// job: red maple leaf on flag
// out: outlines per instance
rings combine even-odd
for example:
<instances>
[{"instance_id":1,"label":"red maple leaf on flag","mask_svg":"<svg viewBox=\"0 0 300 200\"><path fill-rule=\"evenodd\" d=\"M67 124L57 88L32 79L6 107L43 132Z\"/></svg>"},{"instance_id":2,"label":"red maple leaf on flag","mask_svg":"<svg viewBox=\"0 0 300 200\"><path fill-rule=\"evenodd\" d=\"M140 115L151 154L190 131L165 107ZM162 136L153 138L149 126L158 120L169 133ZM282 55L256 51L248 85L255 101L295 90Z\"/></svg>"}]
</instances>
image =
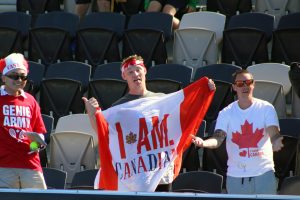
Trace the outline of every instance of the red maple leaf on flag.
<instances>
[{"instance_id":1,"label":"red maple leaf on flag","mask_svg":"<svg viewBox=\"0 0 300 200\"><path fill-rule=\"evenodd\" d=\"M256 129L254 133L253 130L253 124L248 124L250 123L246 120L244 124L244 125L241 126L242 133L236 132L232 134L232 142L238 145L239 147L239 149L248 148L248 152L250 147L254 148L257 147L258 142L262 139L263 135L263 132L264 128L260 129Z\"/></svg>"}]
</instances>

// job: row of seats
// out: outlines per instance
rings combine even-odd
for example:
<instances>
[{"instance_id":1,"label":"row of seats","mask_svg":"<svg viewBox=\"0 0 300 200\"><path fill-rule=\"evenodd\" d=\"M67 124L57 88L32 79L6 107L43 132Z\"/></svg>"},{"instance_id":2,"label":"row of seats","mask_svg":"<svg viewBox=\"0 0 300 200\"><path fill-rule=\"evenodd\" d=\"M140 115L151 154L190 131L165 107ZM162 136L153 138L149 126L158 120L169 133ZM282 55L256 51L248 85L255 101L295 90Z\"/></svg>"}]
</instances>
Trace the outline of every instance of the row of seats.
<instances>
[{"instance_id":1,"label":"row of seats","mask_svg":"<svg viewBox=\"0 0 300 200\"><path fill-rule=\"evenodd\" d=\"M182 173L173 181L172 186L172 192L185 192L208 193L222 193L222 187L223 179L222 175L207 171L191 171L193 172ZM48 189L75 189L92 190L94 185L95 178L98 171L97 169L93 169L76 172L73 178L71 183L68 185L66 181L68 176L67 172L60 170L52 168L43 168L43 172Z\"/></svg>"},{"instance_id":2,"label":"row of seats","mask_svg":"<svg viewBox=\"0 0 300 200\"><path fill-rule=\"evenodd\" d=\"M34 28L21 30L22 36L15 30L3 28L8 25L3 25L2 32L5 41L1 47L2 57L12 51L23 52L26 47L22 42L28 33L30 38L26 40L28 49L28 59L32 61L39 61L47 65L58 61L75 60L88 63L94 66L107 62L121 61L121 57L126 57L135 53L144 57L146 66L151 67L153 63L158 64L166 63L168 59L168 53L166 47L166 41L172 37L172 16L162 13L147 13L137 14L131 17L126 30L124 30L125 24L125 18L122 14L110 13L94 13L87 16L82 21L77 30L78 17L72 14L63 12L52 12L38 16ZM271 15L259 13L247 13L234 16L229 21L225 28L225 15L209 12L195 12L183 16L179 29L174 32L173 55L173 63L184 64L196 68L211 64L218 63L221 56L221 62L228 63L234 63L245 68L254 63L270 62L269 61L289 64L299 59L297 48L299 33L299 12L282 17L276 30L274 30L274 19ZM2 13L0 17L6 18L15 14L9 13ZM268 44L272 40L272 51L268 53ZM15 16L19 20L22 16ZM24 28L27 23L22 23Z\"/></svg>"},{"instance_id":3,"label":"row of seats","mask_svg":"<svg viewBox=\"0 0 300 200\"><path fill-rule=\"evenodd\" d=\"M121 76L120 68L121 62L116 62L98 65L91 76L91 66L84 63L72 61L67 61L50 65L46 68L44 65L33 62L29 62L30 69L29 74L29 79L26 90L37 97L43 113L48 115L51 113L55 118L55 123L59 117L72 113L80 113L84 112L83 102L81 96L96 97L103 109L109 108L111 104L123 96L127 91L127 85ZM206 119L209 123L216 118L219 111L235 99L235 95L231 88L232 74L241 67L235 65L222 63L204 66L194 71L192 67L176 64L162 64L149 68L147 75L147 85L148 89L154 92L158 92L169 93L177 91L187 86L192 82L206 76L213 79L216 82L217 88L216 94L211 106L206 115ZM285 97L291 92L291 85L288 74L290 69L288 65L277 63L265 63L249 66L248 70L253 73L254 78L257 82L254 96L268 101L274 105L280 118L287 117ZM292 107L296 106L297 100L297 95L293 95ZM296 109L292 112L292 116L300 116Z\"/></svg>"},{"instance_id":4,"label":"row of seats","mask_svg":"<svg viewBox=\"0 0 300 200\"><path fill-rule=\"evenodd\" d=\"M32 15L36 15L48 12L63 10L67 12L74 12L75 3L74 1L66 0L14 0L17 2L6 2L6 4L10 4L8 5L14 4L15 9L11 9L14 11L24 12ZM111 7L112 11L117 12L122 12L124 15L129 16L136 13L145 11L144 10L144 0L128 0L125 2L119 2L115 3L113 0ZM96 6L96 2L92 1L93 5L91 10L93 11L97 11Z\"/></svg>"},{"instance_id":5,"label":"row of seats","mask_svg":"<svg viewBox=\"0 0 300 200\"><path fill-rule=\"evenodd\" d=\"M76 60L83 61L87 60L90 64L95 65L103 63L105 59L107 62L120 61L119 46L119 41L123 38L123 44L122 57L130 56L136 48L141 48L138 52L145 58L147 65L151 63L151 57L145 55L150 55L155 54L154 49L149 49L148 45L142 49L143 43L132 49L131 40L135 38L134 33L129 34L128 37L123 37L123 33L125 28L125 16L117 13L94 13L87 16L79 23L79 19L77 15L64 12L52 12L40 15L36 20L34 26L30 29L30 16L24 13L4 13L0 14L0 24L3 20L2 32L6 39L0 52L4 56L11 52L22 52L28 49L28 56L29 60L36 61L41 60L42 63L47 64L53 63L59 61L72 60L75 55ZM131 21L128 25L129 29L133 29L138 23L145 28L153 28L148 31L144 28L140 34L144 34L143 38L139 37L140 40L147 40L142 43L152 42L154 46L159 45L165 48L164 41L164 37L171 37L172 18L170 15L159 13L150 13L151 17L147 20L142 20L145 18L140 18ZM157 63L166 63L166 51L164 48L164 55L159 56L157 55L155 59ZM157 26L160 31L164 27L164 35L159 31L153 29ZM9 23L4 23L5 19L9 19ZM141 50L145 53L140 52Z\"/></svg>"},{"instance_id":6,"label":"row of seats","mask_svg":"<svg viewBox=\"0 0 300 200\"><path fill-rule=\"evenodd\" d=\"M206 3L206 10L211 11L219 12L225 15L229 18L240 13L250 12L252 12L250 11L270 14L275 16L275 24L277 24L281 17L287 14L292 13L299 12L300 10L300 5L299 1L295 0L255 0L257 1L253 2L250 0L241 0L243 1L237 0L207 0Z\"/></svg>"},{"instance_id":7,"label":"row of seats","mask_svg":"<svg viewBox=\"0 0 300 200\"><path fill-rule=\"evenodd\" d=\"M218 62L220 56L223 63L234 63L245 68L254 63L272 62L276 62L289 64L300 59L296 49L296 44L299 37L299 17L300 13L289 14L282 17L277 28L274 28L274 16L263 13L245 13L231 17L225 25L226 19L224 15L208 12L197 12L183 15L179 28L174 33L173 56L173 63L181 63L186 62L186 64L195 68L203 66L203 63L208 64L212 64Z\"/></svg>"},{"instance_id":8,"label":"row of seats","mask_svg":"<svg viewBox=\"0 0 300 200\"><path fill-rule=\"evenodd\" d=\"M254 7L254 11L261 12L266 12L279 15L286 12L296 12L300 10L300 6L297 0L288 0L290 1L282 0L260 0L262 1L246 0L241 1L235 0L215 0L205 1L201 0L198 2L199 6L206 7L207 10L212 11L219 12L228 16L235 15L237 13L250 12ZM17 5L16 7L18 11L33 13L41 13L54 10L59 10L60 2L59 0L37 0L33 1L23 0L17 0ZM129 0L126 2L117 4L126 15L129 15L144 11L144 0ZM65 5L68 5L65 0Z\"/></svg>"},{"instance_id":9,"label":"row of seats","mask_svg":"<svg viewBox=\"0 0 300 200\"><path fill-rule=\"evenodd\" d=\"M192 171L190 172L182 173L173 181L172 186L172 192L181 192L204 193L224 193L222 188L223 182L223 176L219 174L206 171ZM94 180L98 171L97 169L86 170L78 172L76 171L69 188L66 183L67 172L52 168L43 168L43 172L48 189L68 189L93 190ZM278 190L278 194L283 195L299 195L300 176L293 176L284 178L281 185L280 190Z\"/></svg>"},{"instance_id":10,"label":"row of seats","mask_svg":"<svg viewBox=\"0 0 300 200\"><path fill-rule=\"evenodd\" d=\"M43 167L43 172L45 180L47 187L47 189L93 189L94 183L95 178L98 171L98 169L93 169L81 171L76 172L74 175L70 184L67 184L67 179L68 175L67 172L59 169Z\"/></svg>"},{"instance_id":11,"label":"row of seats","mask_svg":"<svg viewBox=\"0 0 300 200\"><path fill-rule=\"evenodd\" d=\"M276 26L281 16L291 13L298 12L300 11L300 5L299 1L295 0L265 0L257 1L245 0L241 1L237 0L222 0L202 1L197 2L201 8L206 8L203 10L218 12L224 15L229 19L230 17L241 13L250 12L257 12L270 14L275 16L275 24ZM59 11L62 6L60 5L61 1L57 0L36 0L32 1L24 0L18 0L16 4L16 11L23 12L30 14L35 18L37 14L42 14L46 12ZM116 3L116 6L112 5L113 11L120 12L129 17L133 15L144 11L144 0L128 0L125 2L120 2ZM70 2L66 0L64 3L64 10L70 12L74 12L75 5L70 6ZM176 16L180 18L182 16ZM71 9L67 7L72 7Z\"/></svg>"}]
</instances>

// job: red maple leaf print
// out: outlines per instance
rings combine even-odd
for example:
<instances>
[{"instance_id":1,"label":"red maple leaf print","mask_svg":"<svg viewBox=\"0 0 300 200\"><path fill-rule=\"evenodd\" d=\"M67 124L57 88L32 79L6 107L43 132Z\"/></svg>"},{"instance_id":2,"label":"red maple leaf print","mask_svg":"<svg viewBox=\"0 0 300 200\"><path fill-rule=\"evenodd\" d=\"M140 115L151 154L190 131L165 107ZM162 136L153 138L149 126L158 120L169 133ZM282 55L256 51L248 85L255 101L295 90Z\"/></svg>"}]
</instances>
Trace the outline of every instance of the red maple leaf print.
<instances>
[{"instance_id":1,"label":"red maple leaf print","mask_svg":"<svg viewBox=\"0 0 300 200\"><path fill-rule=\"evenodd\" d=\"M246 120L244 124L244 125L241 126L242 133L236 132L232 134L232 142L238 145L239 147L239 149L248 148L248 152L249 150L249 148L257 148L257 147L258 142L262 139L263 135L263 132L264 128L260 129L256 129L254 133L253 130L253 124L248 124L250 123Z\"/></svg>"}]
</instances>

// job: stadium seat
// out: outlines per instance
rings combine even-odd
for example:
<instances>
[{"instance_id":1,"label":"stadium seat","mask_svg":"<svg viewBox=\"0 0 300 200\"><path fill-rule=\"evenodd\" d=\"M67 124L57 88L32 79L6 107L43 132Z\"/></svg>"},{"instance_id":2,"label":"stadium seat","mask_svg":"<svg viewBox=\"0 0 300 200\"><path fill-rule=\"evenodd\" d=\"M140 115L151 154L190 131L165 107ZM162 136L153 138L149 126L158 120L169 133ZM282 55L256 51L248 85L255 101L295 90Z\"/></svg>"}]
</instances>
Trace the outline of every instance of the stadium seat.
<instances>
[{"instance_id":1,"label":"stadium seat","mask_svg":"<svg viewBox=\"0 0 300 200\"><path fill-rule=\"evenodd\" d=\"M100 107L104 110L110 107L111 107L112 104L123 96L124 96L127 90L127 83L124 81L119 80L115 79L98 79L96 80L92 80L89 85L88 94L89 98L94 97L98 100Z\"/></svg>"},{"instance_id":2,"label":"stadium seat","mask_svg":"<svg viewBox=\"0 0 300 200\"><path fill-rule=\"evenodd\" d=\"M265 80L275 82L282 84L284 94L286 95L290 92L291 88L291 83L289 79L289 75L288 75L290 68L288 65L277 63L262 63L260 64L252 65L247 68L248 71L253 74L254 80Z\"/></svg>"},{"instance_id":3,"label":"stadium seat","mask_svg":"<svg viewBox=\"0 0 300 200\"><path fill-rule=\"evenodd\" d=\"M66 131L64 132L58 132L52 133L50 140L50 167L53 168L62 170L67 172L68 176L67 177L67 184L71 184L74 174L77 172L86 170L91 169L95 169L96 165L96 154L93 140L93 136L85 133L73 131Z\"/></svg>"},{"instance_id":4,"label":"stadium seat","mask_svg":"<svg viewBox=\"0 0 300 200\"><path fill-rule=\"evenodd\" d=\"M66 183L67 173L64 171L57 169L52 168L48 168L44 167L43 169L43 173L47 187L47 189L65 189Z\"/></svg>"},{"instance_id":5,"label":"stadium seat","mask_svg":"<svg viewBox=\"0 0 300 200\"><path fill-rule=\"evenodd\" d=\"M2 27L0 25L0 41L1 45L0 50L0 57L2 58L7 56L12 53L24 53L22 32L14 28Z\"/></svg>"},{"instance_id":6,"label":"stadium seat","mask_svg":"<svg viewBox=\"0 0 300 200\"><path fill-rule=\"evenodd\" d=\"M231 28L233 29L228 29L223 32L223 39L222 58L222 62L227 63L233 63L236 65L240 66L245 69L254 63L256 64L259 63L268 62L269 60L268 56L267 39L266 33L258 29L250 28Z\"/></svg>"},{"instance_id":7,"label":"stadium seat","mask_svg":"<svg viewBox=\"0 0 300 200\"><path fill-rule=\"evenodd\" d=\"M99 79L108 78L120 80L124 80L123 79L121 75L121 62L110 62L112 63L108 63L96 66L95 70L93 74L92 79L95 80Z\"/></svg>"},{"instance_id":8,"label":"stadium seat","mask_svg":"<svg viewBox=\"0 0 300 200\"><path fill-rule=\"evenodd\" d=\"M47 132L45 135L45 141L48 145L50 141L50 136L54 128L54 118L51 116L50 115L42 114L43 121L46 128Z\"/></svg>"},{"instance_id":9,"label":"stadium seat","mask_svg":"<svg viewBox=\"0 0 300 200\"><path fill-rule=\"evenodd\" d=\"M75 35L77 28L79 24L79 16L75 14L61 11L53 11L55 12L43 13L45 14L40 14L36 20L35 24L33 26L34 28L43 27L47 27L58 28L62 29L66 31L70 34L73 39Z\"/></svg>"},{"instance_id":10,"label":"stadium seat","mask_svg":"<svg viewBox=\"0 0 300 200\"><path fill-rule=\"evenodd\" d=\"M94 28L98 28L107 29L117 33L118 39L122 38L126 23L126 17L123 15L119 13L98 12L97 12L93 12L83 17L79 24L79 29Z\"/></svg>"},{"instance_id":11,"label":"stadium seat","mask_svg":"<svg viewBox=\"0 0 300 200\"><path fill-rule=\"evenodd\" d=\"M286 9L289 14L293 13L300 12L300 1L296 0L288 0L288 3Z\"/></svg>"},{"instance_id":12,"label":"stadium seat","mask_svg":"<svg viewBox=\"0 0 300 200\"><path fill-rule=\"evenodd\" d=\"M298 149L300 134L300 119L294 118L289 118L287 119L280 119L279 121L280 129L280 133L283 137L283 147L280 151L276 152L274 152L275 174L278 177L279 181L279 190L280 188L282 183L284 179L284 178L295 175L296 169L296 159L298 159L299 155Z\"/></svg>"},{"instance_id":13,"label":"stadium seat","mask_svg":"<svg viewBox=\"0 0 300 200\"><path fill-rule=\"evenodd\" d=\"M260 30L261 30L265 33L267 37L267 41L270 41L272 37L272 33L274 29L275 18L272 15L264 13L243 13L238 15L232 16L228 22L226 29L237 28L254 28Z\"/></svg>"},{"instance_id":14,"label":"stadium seat","mask_svg":"<svg viewBox=\"0 0 300 200\"><path fill-rule=\"evenodd\" d=\"M183 88L181 82L175 81L177 80L165 79L160 78L158 79L154 79L146 80L146 86L149 91L155 92L168 94L171 93L178 91Z\"/></svg>"},{"instance_id":15,"label":"stadium seat","mask_svg":"<svg viewBox=\"0 0 300 200\"><path fill-rule=\"evenodd\" d=\"M80 82L75 80L63 78L48 78L50 79L45 79L41 81L40 98L40 102L41 112L54 117L54 124L56 125L58 119L62 116L68 115L72 113L83 113L84 109L84 105L82 99L83 94L81 89L82 87Z\"/></svg>"},{"instance_id":16,"label":"stadium seat","mask_svg":"<svg viewBox=\"0 0 300 200\"><path fill-rule=\"evenodd\" d=\"M39 91L42 78L43 79L46 69L46 67L42 64L36 62L30 61L28 62L29 66L29 69L28 78L32 83L33 89L31 93L34 97Z\"/></svg>"},{"instance_id":17,"label":"stadium seat","mask_svg":"<svg viewBox=\"0 0 300 200\"><path fill-rule=\"evenodd\" d=\"M47 131L45 135L44 135L46 144L47 143L48 145L50 141L50 136L54 127L54 118L48 115L42 114L42 118L45 125ZM47 151L48 150L44 149L39 152L41 166L43 167L47 167L48 165L48 160Z\"/></svg>"},{"instance_id":18,"label":"stadium seat","mask_svg":"<svg viewBox=\"0 0 300 200\"><path fill-rule=\"evenodd\" d=\"M216 37L215 32L210 30L197 28L188 28L186 29L180 29L176 30L174 34L173 55L173 63L186 65L193 68L193 73L195 73L196 69L203 66L211 64L216 64L218 57L218 49L216 41Z\"/></svg>"},{"instance_id":19,"label":"stadium seat","mask_svg":"<svg viewBox=\"0 0 300 200\"><path fill-rule=\"evenodd\" d=\"M183 15L181 20L180 22L179 29L194 28L198 28L207 29L215 32L216 34L216 38L217 44L221 44L219 43L222 42L223 37L223 33L225 26L226 16L222 14L214 12L204 11L200 12L197 12L187 13Z\"/></svg>"},{"instance_id":20,"label":"stadium seat","mask_svg":"<svg viewBox=\"0 0 300 200\"><path fill-rule=\"evenodd\" d=\"M60 117L56 125L55 132L72 131L77 131L86 133L92 135L95 147L99 146L98 145L98 138L97 134L90 124L90 122L89 118L87 114L79 113L77 114L73 114Z\"/></svg>"},{"instance_id":21,"label":"stadium seat","mask_svg":"<svg viewBox=\"0 0 300 200\"><path fill-rule=\"evenodd\" d=\"M57 122L55 130L55 132L74 131L82 132L93 136L94 146L97 160L98 160L99 156L98 151L98 136L94 129L92 127L89 118L87 114L79 113L77 114L72 114L60 117ZM97 162L97 166L99 166L99 163Z\"/></svg>"},{"instance_id":22,"label":"stadium seat","mask_svg":"<svg viewBox=\"0 0 300 200\"><path fill-rule=\"evenodd\" d=\"M22 35L22 39L24 42L27 38L28 40L28 31L31 25L31 16L22 12L2 12L4 13L0 13L0 27L12 28L20 31Z\"/></svg>"},{"instance_id":23,"label":"stadium seat","mask_svg":"<svg viewBox=\"0 0 300 200\"><path fill-rule=\"evenodd\" d=\"M78 61L88 63L94 67L100 64L111 62L116 62L121 60L119 51L119 47L118 38L116 32L107 29L99 28L81 28L77 31L76 38L75 59Z\"/></svg>"},{"instance_id":24,"label":"stadium seat","mask_svg":"<svg viewBox=\"0 0 300 200\"><path fill-rule=\"evenodd\" d=\"M291 103L292 113L292 117L299 118L300 118L300 97L298 95L297 90L296 92L295 88L292 87L292 98Z\"/></svg>"},{"instance_id":25,"label":"stadium seat","mask_svg":"<svg viewBox=\"0 0 300 200\"><path fill-rule=\"evenodd\" d=\"M280 118L286 118L286 102L283 90L283 86L279 83L270 81L262 80L256 80L255 83L255 87L253 92L253 96L260 99L267 101L273 105L277 113L279 119Z\"/></svg>"},{"instance_id":26,"label":"stadium seat","mask_svg":"<svg viewBox=\"0 0 300 200\"><path fill-rule=\"evenodd\" d=\"M205 193L222 193L222 187L223 179L222 175L206 171L195 171L191 172L188 172L179 174L174 180L172 184L172 191L175 192L184 192Z\"/></svg>"},{"instance_id":27,"label":"stadium seat","mask_svg":"<svg viewBox=\"0 0 300 200\"><path fill-rule=\"evenodd\" d=\"M145 65L148 69L153 66L159 64L165 64L167 61L167 53L164 35L162 31L151 29L138 28L134 29L127 29L124 34L122 54L123 58L127 57L131 55L136 54L142 56L144 60Z\"/></svg>"},{"instance_id":28,"label":"stadium seat","mask_svg":"<svg viewBox=\"0 0 300 200\"><path fill-rule=\"evenodd\" d=\"M296 28L300 28L300 24L299 20L298 20L300 16L300 12L296 12L298 13L293 13L286 15L282 16L279 21L277 29L287 29Z\"/></svg>"},{"instance_id":29,"label":"stadium seat","mask_svg":"<svg viewBox=\"0 0 300 200\"><path fill-rule=\"evenodd\" d=\"M91 73L91 66L85 63L74 61L66 61L64 62L54 63L49 65L46 70L44 78L48 79L49 78L63 78L72 79L80 82L82 86L82 91L83 93L87 90L90 79Z\"/></svg>"},{"instance_id":30,"label":"stadium seat","mask_svg":"<svg viewBox=\"0 0 300 200\"><path fill-rule=\"evenodd\" d=\"M275 27L277 27L279 21L282 16L286 14L287 10L288 0L257 0L255 4L254 11L257 12L266 13L275 16Z\"/></svg>"},{"instance_id":31,"label":"stadium seat","mask_svg":"<svg viewBox=\"0 0 300 200\"><path fill-rule=\"evenodd\" d=\"M146 74L147 80L160 79L168 79L177 81L181 83L183 88L189 85L191 81L193 68L191 68L191 67L179 64L162 64L160 65L156 65L150 68Z\"/></svg>"},{"instance_id":32,"label":"stadium seat","mask_svg":"<svg viewBox=\"0 0 300 200\"><path fill-rule=\"evenodd\" d=\"M300 59L300 54L298 50L298 45L300 41L300 29L298 28L291 28L287 29L278 29L273 32L273 40L271 56L271 62L284 63L288 65L289 65L293 62L298 62Z\"/></svg>"},{"instance_id":33,"label":"stadium seat","mask_svg":"<svg viewBox=\"0 0 300 200\"><path fill-rule=\"evenodd\" d=\"M130 17L127 27L127 29L135 29L139 28L146 29L153 29L157 30L162 31L166 40L166 41L170 39L172 34L172 23L173 19L171 15L165 13L159 12L146 12L142 13L136 14Z\"/></svg>"},{"instance_id":34,"label":"stadium seat","mask_svg":"<svg viewBox=\"0 0 300 200\"><path fill-rule=\"evenodd\" d=\"M44 63L42 64L48 65L60 61L66 61L73 60L73 56L72 41L74 39L76 31L79 21L79 17L75 14L57 11L44 14L38 16L35 23L33 27L29 32L29 41L28 54L29 60Z\"/></svg>"},{"instance_id":35,"label":"stadium seat","mask_svg":"<svg viewBox=\"0 0 300 200\"><path fill-rule=\"evenodd\" d=\"M119 13L115 13L95 12L96 13L91 13L85 16L80 22L77 33L76 38L75 58L79 61L88 63L93 66L92 73L96 66L105 63L113 62L117 62L121 60L119 48L119 41L122 39L125 27L126 20L125 16Z\"/></svg>"},{"instance_id":36,"label":"stadium seat","mask_svg":"<svg viewBox=\"0 0 300 200\"><path fill-rule=\"evenodd\" d=\"M96 176L98 172L98 169L91 169L89 170L82 171L75 173L75 174L72 180L70 187L70 189L78 189L89 190L93 190L94 188L94 183Z\"/></svg>"},{"instance_id":37,"label":"stadium seat","mask_svg":"<svg viewBox=\"0 0 300 200\"><path fill-rule=\"evenodd\" d=\"M40 27L42 28L32 28L29 32L29 41L28 54L29 60L41 63L48 65L59 61L63 61L72 60L72 52L70 48L71 44L71 38L69 34L64 30L50 27L46 28Z\"/></svg>"},{"instance_id":38,"label":"stadium seat","mask_svg":"<svg viewBox=\"0 0 300 200\"><path fill-rule=\"evenodd\" d=\"M226 15L227 19L228 19L232 16L240 13L249 12L252 10L252 4L251 0L207 0L207 4L206 5L207 11L219 12L222 14Z\"/></svg>"},{"instance_id":39,"label":"stadium seat","mask_svg":"<svg viewBox=\"0 0 300 200\"><path fill-rule=\"evenodd\" d=\"M213 64L201 67L196 70L194 79L197 80L205 76L214 80L218 80L223 81L230 83L234 82L233 81L232 78L233 73L237 71L237 70L241 70L241 67L235 65L223 63L219 64Z\"/></svg>"},{"instance_id":40,"label":"stadium seat","mask_svg":"<svg viewBox=\"0 0 300 200\"><path fill-rule=\"evenodd\" d=\"M284 179L280 189L278 193L281 195L300 195L300 189L299 191L300 185L300 176L291 176L293 177L288 177Z\"/></svg>"},{"instance_id":41,"label":"stadium seat","mask_svg":"<svg viewBox=\"0 0 300 200\"><path fill-rule=\"evenodd\" d=\"M291 103L292 107L292 116L295 117L300 117L300 63L296 62L292 62L291 65L289 73L289 78L291 82L292 86L292 99Z\"/></svg>"}]
</instances>

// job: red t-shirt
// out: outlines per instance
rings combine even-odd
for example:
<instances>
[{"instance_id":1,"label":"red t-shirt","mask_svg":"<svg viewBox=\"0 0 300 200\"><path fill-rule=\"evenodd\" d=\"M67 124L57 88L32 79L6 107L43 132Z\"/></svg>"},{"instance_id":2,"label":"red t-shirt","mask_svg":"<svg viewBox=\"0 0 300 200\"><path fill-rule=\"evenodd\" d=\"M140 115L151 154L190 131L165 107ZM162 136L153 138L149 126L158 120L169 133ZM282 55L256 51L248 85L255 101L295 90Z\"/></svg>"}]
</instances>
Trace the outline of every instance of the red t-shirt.
<instances>
[{"instance_id":1,"label":"red t-shirt","mask_svg":"<svg viewBox=\"0 0 300 200\"><path fill-rule=\"evenodd\" d=\"M23 95L16 97L8 95L3 95L3 89L0 96L0 106L1 110L0 115L0 119L1 123L0 128L0 167L9 168L22 168L35 170L42 171L40 163L39 153L28 154L30 151L30 142L26 136L22 133L29 131L30 132L45 133L46 129L42 119L39 106L35 99L30 94L26 93Z\"/></svg>"}]
</instances>

